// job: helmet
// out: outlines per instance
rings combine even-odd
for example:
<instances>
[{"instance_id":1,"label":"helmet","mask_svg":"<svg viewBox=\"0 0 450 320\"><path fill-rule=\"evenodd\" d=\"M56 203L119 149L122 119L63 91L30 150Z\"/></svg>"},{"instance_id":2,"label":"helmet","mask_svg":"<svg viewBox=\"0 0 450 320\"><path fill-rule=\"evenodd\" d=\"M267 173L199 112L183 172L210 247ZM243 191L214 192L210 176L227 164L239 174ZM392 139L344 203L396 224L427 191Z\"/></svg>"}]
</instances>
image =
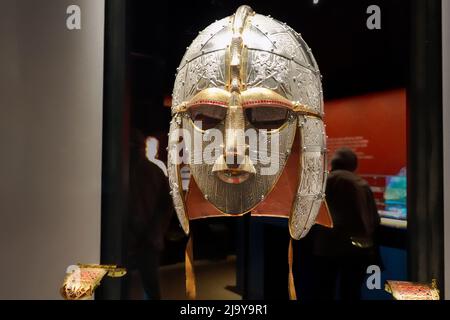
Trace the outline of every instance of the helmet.
<instances>
[{"instance_id":1,"label":"helmet","mask_svg":"<svg viewBox=\"0 0 450 320\"><path fill-rule=\"evenodd\" d=\"M213 23L200 33L188 48L178 68L172 96L172 119L169 132L168 161L169 182L178 218L185 232L189 234L189 220L210 215L241 215L246 213L284 216L289 218L289 227L292 238L297 239L305 236L315 221L324 198L326 175L325 129L323 122L323 96L319 69L310 49L300 35L288 26L271 17L257 14L248 6L240 6L234 15ZM186 195L181 186L181 166L189 166L192 177L189 190Z\"/></svg>"}]
</instances>

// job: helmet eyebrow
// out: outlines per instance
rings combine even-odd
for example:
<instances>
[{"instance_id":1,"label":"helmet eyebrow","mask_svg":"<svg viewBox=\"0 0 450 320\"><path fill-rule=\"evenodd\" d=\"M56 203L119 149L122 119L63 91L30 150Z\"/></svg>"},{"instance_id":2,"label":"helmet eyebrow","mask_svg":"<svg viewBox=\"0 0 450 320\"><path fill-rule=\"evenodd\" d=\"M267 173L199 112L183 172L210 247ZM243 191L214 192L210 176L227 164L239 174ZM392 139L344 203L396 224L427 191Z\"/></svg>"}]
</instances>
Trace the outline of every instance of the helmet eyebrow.
<instances>
[{"instance_id":1,"label":"helmet eyebrow","mask_svg":"<svg viewBox=\"0 0 450 320\"><path fill-rule=\"evenodd\" d=\"M173 113L185 112L191 107L201 105L213 105L223 107L227 107L231 95L228 91L218 88L208 88L203 90L196 94L193 98L188 101L185 101L181 103L174 108L173 109Z\"/></svg>"},{"instance_id":2,"label":"helmet eyebrow","mask_svg":"<svg viewBox=\"0 0 450 320\"><path fill-rule=\"evenodd\" d=\"M245 90L238 94L242 102L242 108L249 108L258 106L262 107L266 106L277 107L282 107L290 109L294 112L315 117L321 119L323 118L323 114L316 112L315 109L298 101L292 101L275 92L272 90L264 88L250 88L252 89ZM226 90L218 88L208 88L201 91L188 101L184 101L174 108L174 113L185 112L191 107L202 105L210 105L224 107L228 107L229 105L230 98L232 94Z\"/></svg>"},{"instance_id":3,"label":"helmet eyebrow","mask_svg":"<svg viewBox=\"0 0 450 320\"><path fill-rule=\"evenodd\" d=\"M303 104L298 101L292 101L273 91L269 89L263 88L252 88L247 90L246 90L241 93L242 101L242 106L245 108L260 106L283 107L290 109L295 112L301 114L308 115L322 119L322 114L318 113L311 107L307 105Z\"/></svg>"}]
</instances>

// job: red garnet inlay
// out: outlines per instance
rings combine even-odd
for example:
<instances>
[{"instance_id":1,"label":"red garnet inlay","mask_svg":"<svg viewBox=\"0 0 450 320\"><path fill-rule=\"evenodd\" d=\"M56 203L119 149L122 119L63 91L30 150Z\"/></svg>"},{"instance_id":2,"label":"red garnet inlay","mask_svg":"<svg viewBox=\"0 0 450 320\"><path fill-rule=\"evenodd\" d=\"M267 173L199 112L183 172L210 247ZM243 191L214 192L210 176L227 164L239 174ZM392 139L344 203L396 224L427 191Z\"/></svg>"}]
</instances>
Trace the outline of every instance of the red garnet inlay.
<instances>
[{"instance_id":1,"label":"red garnet inlay","mask_svg":"<svg viewBox=\"0 0 450 320\"><path fill-rule=\"evenodd\" d=\"M222 101L210 100L198 100L189 104L189 106L195 106L204 104L209 105L214 105L226 107L228 105Z\"/></svg>"},{"instance_id":2,"label":"red garnet inlay","mask_svg":"<svg viewBox=\"0 0 450 320\"><path fill-rule=\"evenodd\" d=\"M256 100L252 101L246 102L242 105L247 107L250 106L258 105L262 104L279 105L288 107L292 107L290 104L282 101L274 100Z\"/></svg>"},{"instance_id":3,"label":"red garnet inlay","mask_svg":"<svg viewBox=\"0 0 450 320\"><path fill-rule=\"evenodd\" d=\"M292 107L292 105L283 101L273 100L256 100L252 101L244 102L243 105L245 107L254 106L264 104L273 105L284 106L290 108ZM189 107L200 105L214 105L218 106L227 107L226 103L222 101L212 100L198 100L191 103L189 103Z\"/></svg>"}]
</instances>

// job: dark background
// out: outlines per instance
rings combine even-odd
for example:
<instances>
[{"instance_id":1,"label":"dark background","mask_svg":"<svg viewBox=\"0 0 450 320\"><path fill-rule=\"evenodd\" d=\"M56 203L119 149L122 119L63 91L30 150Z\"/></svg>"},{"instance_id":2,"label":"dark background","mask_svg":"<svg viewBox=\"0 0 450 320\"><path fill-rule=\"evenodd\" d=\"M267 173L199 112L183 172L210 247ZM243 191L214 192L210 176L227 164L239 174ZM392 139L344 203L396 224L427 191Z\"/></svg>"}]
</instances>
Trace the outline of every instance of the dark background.
<instances>
[{"instance_id":1,"label":"dark background","mask_svg":"<svg viewBox=\"0 0 450 320\"><path fill-rule=\"evenodd\" d=\"M164 98L170 97L175 79L175 71L186 50L198 33L214 21L232 15L241 4L249 4L258 14L269 15L287 24L300 33L312 49L323 76L324 101L397 88L407 88L409 76L410 50L411 5L409 0L391 0L379 1L353 0L343 1L319 0L319 4L313 4L313 0L283 1L266 1L195 0L180 2L166 2L157 4L153 1L127 1L126 14L126 77L127 81L126 100L130 107L130 126L141 130L144 134L157 137L160 141L160 159L166 161L167 134L171 117L169 108L164 106ZM238 250L243 235L239 233L239 227L245 220L240 218L230 219L219 218L192 222L191 226L195 235L195 259L219 259ZM264 263L272 276L265 283L267 298L284 299L286 294L286 249L289 238L287 228L272 226L266 228L264 237L266 257L272 263ZM183 261L185 240L175 217L169 233L163 258L163 264ZM369 16L366 12L369 5L378 5L381 9L381 30L369 30L365 24ZM302 250L308 249L308 240L302 240Z\"/></svg>"},{"instance_id":2,"label":"dark background","mask_svg":"<svg viewBox=\"0 0 450 320\"><path fill-rule=\"evenodd\" d=\"M326 100L395 88L405 87L408 75L409 47L410 1L406 0L369 1L363 0L334 1L328 0L319 0L319 4L313 4L313 0L282 1L267 1L191 0L193 1L167 2L156 5L154 1L128 1L127 13L129 60L128 77L129 75L132 110L132 125L141 129L147 134L156 134L167 131L170 118L169 108L163 108L163 97L171 95L176 69L186 50L198 33L214 21L233 14L239 5L248 4L258 13L271 16L286 23L300 33L313 51L323 76L324 96ZM366 27L367 7L374 4L381 8L381 30L370 30Z\"/></svg>"},{"instance_id":3,"label":"dark background","mask_svg":"<svg viewBox=\"0 0 450 320\"><path fill-rule=\"evenodd\" d=\"M367 1L363 0L343 1L320 0L316 6L311 0L281 1L247 1L259 14L269 14L300 32L312 48L323 74L325 100L402 87L407 87L408 173L408 280L428 282L433 278L438 279L438 285L443 293L443 232L442 93L441 0L401 0ZM215 20L232 14L241 3L236 1L218 1L162 2L131 0L108 0L105 4L105 60L102 161L102 240L101 263L121 263L123 219L127 213L128 189L128 139L130 126L139 128L147 135L153 135L161 139L160 159L165 160L165 147L170 116L169 108L163 106L163 98L170 94L176 68L185 50L198 32ZM382 30L370 30L366 29L367 7L374 4L381 8ZM105 282L95 296L100 299L118 299L120 286L116 283L109 285ZM267 235L268 250L280 253L284 241L278 230ZM209 227L216 235L217 240L227 237L217 233L218 227ZM285 277L268 276L274 281L285 282ZM246 231L238 234L251 237ZM225 224L217 220L209 223ZM280 260L280 270L285 268ZM237 219L222 219L229 222Z\"/></svg>"}]
</instances>

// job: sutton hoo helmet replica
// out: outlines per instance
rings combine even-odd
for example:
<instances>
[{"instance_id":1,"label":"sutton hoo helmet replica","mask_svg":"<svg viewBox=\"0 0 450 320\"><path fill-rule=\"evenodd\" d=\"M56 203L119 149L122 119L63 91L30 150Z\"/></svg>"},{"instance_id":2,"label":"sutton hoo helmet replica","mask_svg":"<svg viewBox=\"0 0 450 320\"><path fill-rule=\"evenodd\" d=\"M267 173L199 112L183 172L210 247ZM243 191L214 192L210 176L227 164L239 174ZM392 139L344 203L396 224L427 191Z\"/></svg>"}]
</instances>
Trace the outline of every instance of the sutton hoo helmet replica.
<instances>
[{"instance_id":1,"label":"sutton hoo helmet replica","mask_svg":"<svg viewBox=\"0 0 450 320\"><path fill-rule=\"evenodd\" d=\"M189 234L189 221L200 217L247 214L289 218L290 237L297 239L304 237L315 222L330 226L331 221L326 209L320 211L324 198L326 175L326 161L325 132L323 120L323 96L319 69L310 49L299 34L285 24L270 17L257 14L248 6L241 6L234 15L213 23L198 35L186 52L177 71L172 100L172 118L169 136L168 170L172 196L179 221L186 234ZM180 168L187 165L192 173L187 193L182 190Z\"/></svg>"}]
</instances>

